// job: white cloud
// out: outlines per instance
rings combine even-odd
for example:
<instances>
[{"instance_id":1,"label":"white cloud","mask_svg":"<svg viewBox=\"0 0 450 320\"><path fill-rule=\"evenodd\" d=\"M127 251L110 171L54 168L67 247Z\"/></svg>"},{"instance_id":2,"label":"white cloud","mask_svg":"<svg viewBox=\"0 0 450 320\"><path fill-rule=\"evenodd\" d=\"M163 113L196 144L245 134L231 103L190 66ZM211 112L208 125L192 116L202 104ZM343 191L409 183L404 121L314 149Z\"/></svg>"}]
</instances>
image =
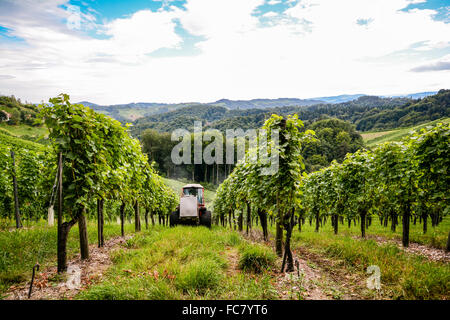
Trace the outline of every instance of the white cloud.
<instances>
[{"instance_id":1,"label":"white cloud","mask_svg":"<svg viewBox=\"0 0 450 320\"><path fill-rule=\"evenodd\" d=\"M443 56L442 60L435 60L424 65L422 65L412 68L411 71L416 72L426 72L449 71L450 69L450 55L448 55L444 57Z\"/></svg>"},{"instance_id":2,"label":"white cloud","mask_svg":"<svg viewBox=\"0 0 450 320\"><path fill-rule=\"evenodd\" d=\"M278 14L276 12L270 11L268 13L267 11L264 15L263 13L263 17L267 17L268 18L278 16Z\"/></svg>"},{"instance_id":3,"label":"white cloud","mask_svg":"<svg viewBox=\"0 0 450 320\"><path fill-rule=\"evenodd\" d=\"M259 6L264 4L264 0L248 0L244 1L240 0L189 0L185 6L187 10L181 17L182 24L191 34L206 36L207 38L220 37L226 35L233 36L237 34L245 33L255 28L258 22L257 18L251 15L254 10Z\"/></svg>"},{"instance_id":4,"label":"white cloud","mask_svg":"<svg viewBox=\"0 0 450 320\"><path fill-rule=\"evenodd\" d=\"M184 10L171 7L155 12L144 10L102 25L102 31L109 39L92 39L76 29L84 29L84 23L97 23L88 16L79 15L80 28L76 19L72 30L60 22L70 16L71 12L60 7L65 1L39 2L24 0L0 2L0 20L3 26L13 29L14 35L25 39L28 44L0 44L0 74L12 76L0 78L2 93L14 94L28 100L39 101L62 92L70 93L75 100L89 100L101 104L124 103L134 101L160 101L164 102L197 101L208 102L224 97L233 99L291 97L307 97L347 93L383 94L431 90L450 87L449 71L431 72L410 72L414 68L436 63L443 59L425 60L428 51L438 48L449 48L450 25L432 19L434 11L417 9L407 12L399 11L411 2L404 0L355 0L333 1L303 0L279 15L273 25L263 26L253 13L266 0L188 0ZM146 55L160 48L180 48L183 39L175 32L175 19L190 33L205 38L197 46L202 52L196 56L153 58ZM405 52L404 56L393 61L390 57L396 52ZM357 24L358 19L370 19L370 24L362 26ZM415 44L414 50L406 50Z\"/></svg>"},{"instance_id":5,"label":"white cloud","mask_svg":"<svg viewBox=\"0 0 450 320\"><path fill-rule=\"evenodd\" d=\"M131 17L122 19L117 19L106 25L106 34L112 37L111 40L104 41L100 41L99 46L100 51L104 45L109 48L108 52L114 55L138 56L150 53L160 48L170 48L175 47L181 43L182 39L174 32L175 24L173 20L177 15L177 11L167 11L153 12L149 10L144 10L135 13Z\"/></svg>"}]
</instances>

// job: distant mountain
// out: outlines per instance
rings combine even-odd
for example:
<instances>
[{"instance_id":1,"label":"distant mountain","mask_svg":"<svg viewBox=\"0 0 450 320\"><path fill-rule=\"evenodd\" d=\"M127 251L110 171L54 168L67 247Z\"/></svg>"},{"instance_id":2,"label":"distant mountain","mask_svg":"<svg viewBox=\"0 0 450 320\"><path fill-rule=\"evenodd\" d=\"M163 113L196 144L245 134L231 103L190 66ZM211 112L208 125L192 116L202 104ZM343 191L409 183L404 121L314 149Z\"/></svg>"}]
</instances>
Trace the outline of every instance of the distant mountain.
<instances>
[{"instance_id":1,"label":"distant mountain","mask_svg":"<svg viewBox=\"0 0 450 320\"><path fill-rule=\"evenodd\" d=\"M100 105L97 105L97 104L86 101L80 101L82 102L78 102L77 104L81 104L88 107L93 108L93 107L97 107Z\"/></svg>"},{"instance_id":2,"label":"distant mountain","mask_svg":"<svg viewBox=\"0 0 450 320\"><path fill-rule=\"evenodd\" d=\"M127 122L134 121L138 119L174 111L184 107L201 106L217 106L232 110L263 109L273 108L287 106L309 106L311 105L325 103L324 101L309 99L283 98L277 99L264 99L242 100L234 100L222 99L215 102L202 104L194 102L173 104L159 103L146 103L142 102L138 103L121 104L113 105L100 105L87 101L78 102L93 109L98 112L105 114L122 122Z\"/></svg>"},{"instance_id":3,"label":"distant mountain","mask_svg":"<svg viewBox=\"0 0 450 320\"><path fill-rule=\"evenodd\" d=\"M184 103L176 104L154 103L141 103L143 102L135 103L124 104L110 105L100 105L86 101L79 102L79 103L89 107L96 111L104 114L111 117L124 123L134 121L141 118L164 113L176 110L188 106L195 105L198 103Z\"/></svg>"},{"instance_id":4,"label":"distant mountain","mask_svg":"<svg viewBox=\"0 0 450 320\"><path fill-rule=\"evenodd\" d=\"M150 103L144 102L110 105L99 105L85 100L79 103L92 108L96 111L105 114L122 122L132 122L141 118L148 117L173 111L186 107L199 106L218 106L223 107L229 110L242 110L259 109L263 110L276 108L289 107L307 107L315 105L328 104L340 104L355 101L367 95L362 94L346 94L342 95L321 97L307 99L289 98L267 99L236 100L222 99L209 103L199 103L195 102L171 104L165 103ZM436 92L422 92L398 96L383 96L380 98L405 98L416 99L425 97L436 94Z\"/></svg>"},{"instance_id":5,"label":"distant mountain","mask_svg":"<svg viewBox=\"0 0 450 320\"><path fill-rule=\"evenodd\" d=\"M286 106L269 108L233 109L223 106L202 104L190 106L165 113L143 118L135 121L131 131L134 136L139 137L145 129L152 129L162 132L171 132L176 129L181 128L191 130L195 121L201 121L205 128L214 128L222 131L239 128L246 129L255 129L261 127L266 119L272 114L288 115L297 114L302 121L309 123L326 118L336 118L347 121L355 125L358 131L385 130L414 125L437 119L450 117L450 90L441 90L437 94L421 99L413 99L406 97L394 97L362 96L354 100L338 104L324 103L305 106Z\"/></svg>"},{"instance_id":6,"label":"distant mountain","mask_svg":"<svg viewBox=\"0 0 450 320\"><path fill-rule=\"evenodd\" d=\"M345 95L330 96L326 97L318 97L312 98L310 99L323 101L327 103L336 104L352 101L357 99L363 96L367 96L364 94L357 94L347 95L343 94ZM436 95L437 91L434 91L430 92L424 92L414 93L402 95L386 95L380 97L387 98L400 98L421 99L432 95Z\"/></svg>"},{"instance_id":7,"label":"distant mountain","mask_svg":"<svg viewBox=\"0 0 450 320\"><path fill-rule=\"evenodd\" d=\"M223 106L231 110L236 109L262 109L279 107L288 106L309 106L311 105L324 103L326 102L316 99L308 99L286 98L280 98L276 99L263 99L241 100L235 100L223 99L207 104L212 105Z\"/></svg>"},{"instance_id":8,"label":"distant mountain","mask_svg":"<svg viewBox=\"0 0 450 320\"><path fill-rule=\"evenodd\" d=\"M360 97L365 96L365 94L355 94L351 95L341 95L335 96L321 97L313 98L311 99L323 101L326 103L336 104L341 103L352 101L357 99Z\"/></svg>"},{"instance_id":9,"label":"distant mountain","mask_svg":"<svg viewBox=\"0 0 450 320\"><path fill-rule=\"evenodd\" d=\"M414 93L405 95L401 95L391 96L389 97L405 97L413 99L422 99L429 96L434 95L438 93L437 91L434 91L430 92L426 92Z\"/></svg>"}]
</instances>

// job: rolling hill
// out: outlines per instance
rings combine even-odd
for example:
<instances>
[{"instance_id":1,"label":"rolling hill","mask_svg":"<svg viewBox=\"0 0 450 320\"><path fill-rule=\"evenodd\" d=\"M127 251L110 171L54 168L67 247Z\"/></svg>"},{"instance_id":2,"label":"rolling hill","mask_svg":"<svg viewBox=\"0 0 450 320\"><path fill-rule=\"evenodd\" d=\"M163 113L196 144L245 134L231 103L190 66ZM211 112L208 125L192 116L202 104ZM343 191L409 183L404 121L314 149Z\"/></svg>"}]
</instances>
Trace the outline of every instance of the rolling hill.
<instances>
[{"instance_id":1,"label":"rolling hill","mask_svg":"<svg viewBox=\"0 0 450 320\"><path fill-rule=\"evenodd\" d=\"M412 99L403 97L391 98L386 98L374 96L362 96L354 100L337 104L317 104L306 106L288 106L272 108L235 109L231 110L223 106L207 105L195 105L162 114L158 114L136 120L132 129L133 136L140 136L143 131L150 128L162 132L170 132L176 129L181 128L192 130L194 121L201 121L204 128L213 128L223 131L236 128L249 129L255 129L261 127L265 120L273 113L285 115L296 114L304 121L311 122L326 118L336 118L351 122L359 132L394 129L401 127L407 127L450 116L450 90L441 90L435 95L429 96L423 99Z\"/></svg>"},{"instance_id":2,"label":"rolling hill","mask_svg":"<svg viewBox=\"0 0 450 320\"><path fill-rule=\"evenodd\" d=\"M374 146L379 143L382 143L392 141L399 141L401 140L412 132L429 126L433 126L440 122L445 123L450 123L450 118L443 118L445 119L440 119L428 122L418 125L405 128L395 129L397 130L382 131L378 131L362 133L361 134L367 146L370 147Z\"/></svg>"},{"instance_id":3,"label":"rolling hill","mask_svg":"<svg viewBox=\"0 0 450 320\"><path fill-rule=\"evenodd\" d=\"M361 94L343 94L344 95L318 97L305 99L291 98L265 99L237 100L221 99L214 102L206 103L191 102L170 104L166 103L143 102L111 105L101 105L87 101L78 102L84 105L92 108L97 111L112 117L122 122L132 122L138 119L152 116L163 113L174 111L182 108L201 105L205 106L219 106L224 107L230 110L269 109L288 107L310 106L321 104L337 104L350 102L367 95ZM414 99L423 98L427 96L435 94L437 92L423 92L405 95L393 96L384 96L381 98L405 98Z\"/></svg>"}]
</instances>

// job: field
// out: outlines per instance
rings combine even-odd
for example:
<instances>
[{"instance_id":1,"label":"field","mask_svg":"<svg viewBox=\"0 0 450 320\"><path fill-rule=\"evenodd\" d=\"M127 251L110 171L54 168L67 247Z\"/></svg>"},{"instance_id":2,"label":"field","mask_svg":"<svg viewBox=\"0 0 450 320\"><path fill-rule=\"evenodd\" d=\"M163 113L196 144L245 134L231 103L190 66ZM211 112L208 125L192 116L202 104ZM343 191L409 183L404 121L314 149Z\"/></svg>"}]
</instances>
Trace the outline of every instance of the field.
<instances>
[{"instance_id":1,"label":"field","mask_svg":"<svg viewBox=\"0 0 450 320\"><path fill-rule=\"evenodd\" d=\"M0 132L2 131L6 131L11 134L17 137L20 137L27 136L31 138L38 138L42 136L46 136L48 135L48 131L46 127L42 126L30 126L25 124L15 125L9 125L2 123L0 123Z\"/></svg>"},{"instance_id":2,"label":"field","mask_svg":"<svg viewBox=\"0 0 450 320\"><path fill-rule=\"evenodd\" d=\"M361 134L367 146L372 147L379 143L391 141L398 141L409 135L411 131L420 130L418 129L424 128L428 126L432 126L440 122L445 123L450 123L450 118L441 119L432 121L419 125L411 127L405 128L396 129L396 130L383 131L363 132Z\"/></svg>"},{"instance_id":3,"label":"field","mask_svg":"<svg viewBox=\"0 0 450 320\"><path fill-rule=\"evenodd\" d=\"M175 208L182 187L189 182L163 178L153 172L137 140L132 140L119 124L101 117L117 136L114 145L92 113L92 117L71 117L74 128L64 128L70 132L84 128L76 121L87 122L89 128L97 128L92 138L64 140L64 134L55 142L66 148L70 142L70 160L64 166L78 165L62 178L71 181L73 173L85 172L85 154L89 155L90 171L81 175L71 188L64 188L66 216L74 219L67 241L68 273L57 273L57 228L46 225L47 194L45 188L25 188L52 184L55 174L37 175L55 161L51 158L39 158L32 152L16 152L24 228L14 229L9 146L42 151L43 145L23 139L28 128L16 127L12 133L1 127L0 137L4 143L2 179L4 188L2 204L8 214L0 217L0 299L26 299L33 266L39 261L40 268L34 281L33 299L121 300L126 299L259 299L305 300L426 299L446 300L450 298L450 255L447 241L450 219L440 205L447 201L441 197L449 189L438 173L448 167L448 159L441 154L447 150L448 127L430 129L407 148L422 156L422 145L436 143L437 147L426 153L430 158L416 158L431 165L431 169L416 166L415 162L403 162L401 149L376 149L370 158L365 152L350 154L344 162L307 175L302 175L296 151L302 136L295 125L285 126L291 133L285 135L292 147L283 149L290 164L289 176L260 176L258 164L238 164L230 175L219 187L204 183L206 205L213 213L213 228L179 226L169 227L168 218ZM285 233L276 229L275 218L294 221L293 212L306 219L302 225L294 225L292 233L288 224L284 224ZM70 202L70 191L86 181L90 183L80 191L85 201L82 208L75 202ZM426 188L397 193L398 189L418 185L424 175L433 180ZM384 135L373 134L370 141L378 139L398 139L408 128ZM399 180L398 171L411 172L411 168L421 173L410 177L407 184ZM89 175L96 177L98 190L111 189L92 198L92 180L88 180ZM421 219L425 212L428 217L428 232L424 233ZM118 154L123 155L103 166L98 166L97 159L114 159ZM260 222L268 218L268 240ZM291 268L288 272L284 270L283 250ZM381 287L373 287L378 273ZM390 223L383 227L378 214ZM124 223L125 235L121 235L121 218ZM104 246L99 244L101 232L105 240ZM273 116L271 124L277 125L278 116ZM393 232L390 225L394 220L398 224ZM402 224L410 225L407 232L403 232ZM265 205L266 199L279 206ZM289 124L295 124L296 118L289 118ZM375 197L380 200L368 202L369 197ZM149 220L143 219L148 212L152 215ZM76 207L82 215L73 215ZM98 157L99 149L104 158ZM110 175L114 178L102 180Z\"/></svg>"},{"instance_id":4,"label":"field","mask_svg":"<svg viewBox=\"0 0 450 320\"><path fill-rule=\"evenodd\" d=\"M36 298L61 299L449 299L450 267L448 263L449 256L440 248L444 246L450 222L448 217L437 227L429 230L427 235L422 235L420 225L412 226L411 235L413 244L406 250L399 245L401 230L392 232L384 228L375 219L368 229L366 241L360 238L358 226L341 225L339 234L335 236L329 222L318 232L314 232L314 224L304 223L301 233L295 228L292 240L294 258L298 263L298 268L288 277L278 272L282 261L273 254L274 224L270 228L270 242L262 241L260 228L255 224L249 234L213 225L212 231L202 227L182 227L170 228L156 224L136 234L132 223L125 223L126 238L106 249L96 249L96 220L88 222L88 234L92 249L91 261L96 259L96 250L106 251L109 258L100 261L100 265L96 265L101 274L93 273L83 280L82 290L62 293L53 289L62 281L66 279L56 275L54 269L56 254L56 230L45 226L45 222L32 223L24 230L0 231L0 291L5 299L11 296L11 285L15 291L25 287L31 276L31 269L37 259L41 264L41 270L36 281L43 286L35 289ZM380 267L382 290L368 290L366 269L372 264ZM70 233L68 244L70 260L77 264L77 248L79 239L77 226ZM106 242L120 238L120 225L116 222L109 222L104 225Z\"/></svg>"},{"instance_id":5,"label":"field","mask_svg":"<svg viewBox=\"0 0 450 320\"><path fill-rule=\"evenodd\" d=\"M423 235L419 225L412 226L411 233L412 244L407 250L401 247L401 229L394 232L381 226L377 218L367 230L366 240L361 240L359 226L352 225L350 229L345 225L340 226L341 230L338 235L333 235L333 229L329 223L318 232L314 232L312 227L307 224L302 232L294 232L293 238L295 249L312 259L316 263L318 268L326 270L331 274L352 275L358 275L365 281L368 276L365 271L369 265L376 265L380 267L382 289L379 293L361 290L373 298L408 299L437 299L448 298L450 291L450 267L448 263L450 255L440 248L444 248L450 224L450 220L448 217L441 225L428 231L428 235Z\"/></svg>"},{"instance_id":6,"label":"field","mask_svg":"<svg viewBox=\"0 0 450 320\"><path fill-rule=\"evenodd\" d=\"M17 150L24 148L36 151L44 149L44 145L36 142L25 139L23 139L13 134L9 131L2 128L0 128L0 142L2 146L6 146L15 148Z\"/></svg>"}]
</instances>

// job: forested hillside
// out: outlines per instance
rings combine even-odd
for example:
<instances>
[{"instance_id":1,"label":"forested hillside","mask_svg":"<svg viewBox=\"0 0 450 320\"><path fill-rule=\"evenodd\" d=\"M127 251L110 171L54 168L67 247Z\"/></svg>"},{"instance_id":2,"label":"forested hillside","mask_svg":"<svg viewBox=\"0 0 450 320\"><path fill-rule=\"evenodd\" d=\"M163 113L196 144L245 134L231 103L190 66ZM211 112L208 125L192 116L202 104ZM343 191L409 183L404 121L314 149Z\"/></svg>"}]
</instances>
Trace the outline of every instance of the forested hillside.
<instances>
[{"instance_id":1,"label":"forested hillside","mask_svg":"<svg viewBox=\"0 0 450 320\"><path fill-rule=\"evenodd\" d=\"M397 98L385 98L374 96L364 96L352 101L336 104L320 104L309 106L291 106L263 109L230 110L223 107L205 105L182 108L175 111L143 118L136 121L132 130L133 135L139 136L146 129L150 128L163 132L170 132L177 128L191 129L195 121L201 121L205 127L218 129L222 131L233 128L259 128L271 114L278 114L282 115L297 114L306 123L325 118L336 118L348 121L356 125L358 131L383 130L409 126L450 116L450 90L440 90L437 94L421 99L413 99L401 97Z\"/></svg>"},{"instance_id":2,"label":"forested hillside","mask_svg":"<svg viewBox=\"0 0 450 320\"><path fill-rule=\"evenodd\" d=\"M35 119L38 112L38 108L34 104L26 103L22 103L20 99L17 99L13 96L0 96L0 121L11 125L24 124L33 125Z\"/></svg>"},{"instance_id":3,"label":"forested hillside","mask_svg":"<svg viewBox=\"0 0 450 320\"><path fill-rule=\"evenodd\" d=\"M79 103L91 108L97 112L107 115L123 123L130 122L134 121L140 118L168 112L172 111L188 106L192 105L196 105L199 103L184 103L176 104L154 103L134 103L113 105L107 106L99 105L85 101Z\"/></svg>"},{"instance_id":4,"label":"forested hillside","mask_svg":"<svg viewBox=\"0 0 450 320\"><path fill-rule=\"evenodd\" d=\"M324 100L316 99L305 99L289 98L267 99L237 100L222 99L214 102L201 104L197 102L179 103L169 104L171 103L134 103L110 105L100 105L86 101L79 102L79 103L92 108L96 111L112 117L117 120L121 121L122 123L129 122L145 117L151 117L155 115L178 110L178 109L193 106L217 106L224 107L230 110L264 109L285 106L307 106L315 104L324 103L328 102L333 103L348 101L356 98L361 95L343 95L334 97L325 97Z\"/></svg>"},{"instance_id":5,"label":"forested hillside","mask_svg":"<svg viewBox=\"0 0 450 320\"><path fill-rule=\"evenodd\" d=\"M253 108L261 109L272 108L282 106L305 106L323 103L325 102L319 98L315 99L307 99L285 98L279 98L277 99L263 99L241 100L236 100L222 99L210 104L211 105L225 106L229 109L233 110L238 109L255 109Z\"/></svg>"},{"instance_id":6,"label":"forested hillside","mask_svg":"<svg viewBox=\"0 0 450 320\"><path fill-rule=\"evenodd\" d=\"M355 129L354 125L346 121L335 119L324 119L310 124L301 130L314 130L316 134L316 139L304 145L302 152L304 159L306 172L311 172L327 166L334 160L342 162L347 153L355 152L365 145L361 136ZM147 129L141 134L140 139L142 144L143 152L147 154L150 160L155 162L154 167L158 170L160 174L173 178L187 178L193 181L199 181L217 184L224 180L235 166L234 164L226 164L225 153L223 155L222 164L211 164L209 165L205 163L196 165L190 164L175 165L171 159L171 153L174 147L179 142L171 140L171 134L167 132L159 132L153 129ZM204 151L211 142L203 141L202 147ZM194 139L191 135L191 148L193 151ZM224 145L227 143L226 136L224 136ZM237 147L234 150L236 158ZM232 143L236 144L236 140Z\"/></svg>"}]
</instances>

